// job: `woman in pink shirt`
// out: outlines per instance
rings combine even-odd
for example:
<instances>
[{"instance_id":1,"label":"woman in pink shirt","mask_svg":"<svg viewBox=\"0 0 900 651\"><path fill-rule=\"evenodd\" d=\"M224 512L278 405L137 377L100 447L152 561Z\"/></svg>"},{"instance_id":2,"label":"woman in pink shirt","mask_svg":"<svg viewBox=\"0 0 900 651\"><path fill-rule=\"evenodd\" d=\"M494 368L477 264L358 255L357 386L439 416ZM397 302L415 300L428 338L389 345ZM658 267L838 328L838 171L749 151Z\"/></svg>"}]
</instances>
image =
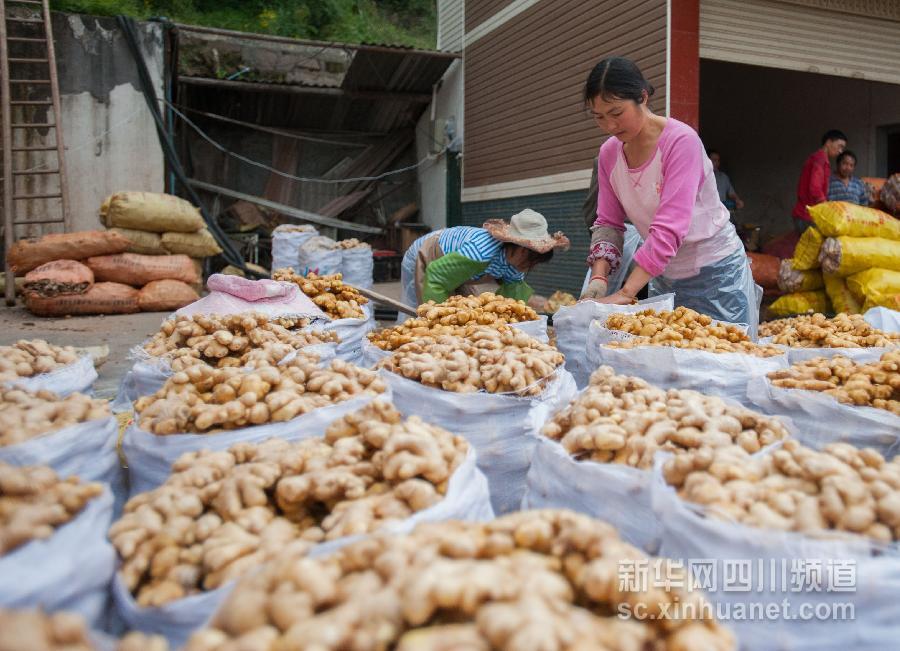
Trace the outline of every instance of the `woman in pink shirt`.
<instances>
[{"instance_id":1,"label":"woman in pink shirt","mask_svg":"<svg viewBox=\"0 0 900 651\"><path fill-rule=\"evenodd\" d=\"M651 296L674 291L676 303L724 321L749 324L755 335L759 303L746 254L718 194L711 162L697 133L685 123L653 114L647 105L654 90L634 63L619 56L602 60L590 73L585 88L585 101L601 130L612 136L601 145L598 160L598 202L588 263L591 267L591 279L582 297L613 304L629 304L647 283ZM620 266L625 220L631 221L644 240L634 255L635 266L620 290L607 296L607 278Z\"/></svg>"}]
</instances>

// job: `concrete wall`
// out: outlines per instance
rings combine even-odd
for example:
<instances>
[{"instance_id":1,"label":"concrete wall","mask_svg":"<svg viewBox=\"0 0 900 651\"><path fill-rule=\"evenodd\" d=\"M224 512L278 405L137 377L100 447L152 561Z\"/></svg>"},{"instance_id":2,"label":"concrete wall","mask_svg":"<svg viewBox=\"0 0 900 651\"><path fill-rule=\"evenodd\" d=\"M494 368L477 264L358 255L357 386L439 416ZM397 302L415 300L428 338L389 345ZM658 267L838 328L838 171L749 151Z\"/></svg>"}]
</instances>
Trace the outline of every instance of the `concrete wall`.
<instances>
[{"instance_id":1,"label":"concrete wall","mask_svg":"<svg viewBox=\"0 0 900 651\"><path fill-rule=\"evenodd\" d=\"M99 228L98 210L104 198L115 191L136 190L161 192L164 188L164 163L154 124L138 85L136 67L114 19L58 13L52 17L60 86L63 135L66 151L65 159L69 189L69 204L73 231ZM164 55L162 29L157 23L139 24L140 45L158 93L162 97ZM56 204L35 200L21 203L18 219L35 219L58 210ZM16 169L25 169L44 164L49 168L56 168L56 153L28 153L29 159L16 162ZM28 189L54 191L57 187L55 175L28 184ZM19 236L62 230L60 224L21 228ZM31 137L27 144L53 143L53 133L49 132L38 138Z\"/></svg>"},{"instance_id":2,"label":"concrete wall","mask_svg":"<svg viewBox=\"0 0 900 651\"><path fill-rule=\"evenodd\" d=\"M449 118L455 120L456 136L462 143L463 129L463 61L459 60L453 63L445 74L433 104L425 112L418 121L416 135L416 150L418 160L422 160L436 148L440 149L447 143L443 126ZM446 225L446 191L447 165L445 156L441 156L435 160L427 163L419 168L420 221L430 226L432 230L442 228ZM432 115L434 119L434 129L432 125Z\"/></svg>"},{"instance_id":3,"label":"concrete wall","mask_svg":"<svg viewBox=\"0 0 900 651\"><path fill-rule=\"evenodd\" d=\"M805 158L820 145L821 135L830 128L842 129L848 136L850 149L858 156L857 176L876 176L885 173L876 166L878 126L900 123L900 85L706 60L702 60L700 83L700 133L705 145L721 151L724 169L729 175L738 193L746 203L746 209L738 215L738 221L759 223L763 229L763 239L790 229L790 213L796 197L796 184Z\"/></svg>"}]
</instances>

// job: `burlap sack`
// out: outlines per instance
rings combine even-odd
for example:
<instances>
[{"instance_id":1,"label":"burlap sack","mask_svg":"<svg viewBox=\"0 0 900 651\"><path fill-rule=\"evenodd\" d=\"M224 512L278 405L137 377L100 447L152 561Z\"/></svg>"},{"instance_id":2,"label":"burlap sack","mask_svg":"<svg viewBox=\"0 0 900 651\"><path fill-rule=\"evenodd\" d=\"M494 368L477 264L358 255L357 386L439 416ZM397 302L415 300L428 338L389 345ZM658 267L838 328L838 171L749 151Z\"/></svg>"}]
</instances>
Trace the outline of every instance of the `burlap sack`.
<instances>
[{"instance_id":1,"label":"burlap sack","mask_svg":"<svg viewBox=\"0 0 900 651\"><path fill-rule=\"evenodd\" d=\"M142 312L172 312L200 299L197 292L190 286L180 281L174 280L157 280L146 284L140 291L138 295L138 303Z\"/></svg>"},{"instance_id":2,"label":"burlap sack","mask_svg":"<svg viewBox=\"0 0 900 651\"><path fill-rule=\"evenodd\" d=\"M160 235L157 233L132 229L119 228L109 229L118 233L130 240L131 244L124 252L148 255L164 255L168 253L163 247Z\"/></svg>"},{"instance_id":3,"label":"burlap sack","mask_svg":"<svg viewBox=\"0 0 900 651\"><path fill-rule=\"evenodd\" d=\"M140 288L151 281L168 279L177 280L190 284L199 282L200 278L190 258L184 255L148 256L137 254L122 253L118 255L91 257L85 262L94 273L95 280L124 283Z\"/></svg>"},{"instance_id":4,"label":"burlap sack","mask_svg":"<svg viewBox=\"0 0 900 651\"><path fill-rule=\"evenodd\" d=\"M183 254L195 258L202 258L217 255L223 251L207 228L203 228L195 233L166 232L161 237L161 245L169 254Z\"/></svg>"},{"instance_id":5,"label":"burlap sack","mask_svg":"<svg viewBox=\"0 0 900 651\"><path fill-rule=\"evenodd\" d=\"M106 226L132 229L162 233L171 231L189 233L195 232L204 227L204 222L199 210L190 203L181 198L166 194L145 192L121 192L112 195L105 200L100 211L100 218Z\"/></svg>"},{"instance_id":6,"label":"burlap sack","mask_svg":"<svg viewBox=\"0 0 900 651\"><path fill-rule=\"evenodd\" d=\"M137 290L127 285L116 283L100 282L95 284L83 294L70 294L48 298L29 293L25 297L26 308L35 315L47 317L60 317L70 315L117 314L135 313L139 311Z\"/></svg>"},{"instance_id":7,"label":"burlap sack","mask_svg":"<svg viewBox=\"0 0 900 651\"><path fill-rule=\"evenodd\" d=\"M42 265L26 274L24 287L26 291L45 297L51 297L63 294L81 294L88 290L94 282L93 272L86 265L74 260L57 260Z\"/></svg>"},{"instance_id":8,"label":"burlap sack","mask_svg":"<svg viewBox=\"0 0 900 651\"><path fill-rule=\"evenodd\" d=\"M49 234L37 239L21 240L13 244L7 257L11 270L18 275L22 275L48 262L61 259L80 260L90 257L121 253L130 246L130 241L118 233L110 231L84 231L66 234Z\"/></svg>"}]
</instances>

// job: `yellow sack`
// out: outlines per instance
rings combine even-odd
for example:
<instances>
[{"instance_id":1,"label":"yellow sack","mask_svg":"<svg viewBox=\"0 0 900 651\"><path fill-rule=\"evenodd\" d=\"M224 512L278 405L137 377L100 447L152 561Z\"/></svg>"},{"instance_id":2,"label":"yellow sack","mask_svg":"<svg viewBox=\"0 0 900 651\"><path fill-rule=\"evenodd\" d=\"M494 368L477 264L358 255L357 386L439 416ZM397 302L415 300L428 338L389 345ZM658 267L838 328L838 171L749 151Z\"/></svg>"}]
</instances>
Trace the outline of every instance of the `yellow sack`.
<instances>
[{"instance_id":1,"label":"yellow sack","mask_svg":"<svg viewBox=\"0 0 900 651\"><path fill-rule=\"evenodd\" d=\"M891 240L877 237L850 237L842 236L835 238L827 238L822 246L820 253L820 260L823 272L843 276L848 276L872 268L892 269L900 271L900 241Z\"/></svg>"},{"instance_id":2,"label":"yellow sack","mask_svg":"<svg viewBox=\"0 0 900 651\"><path fill-rule=\"evenodd\" d=\"M786 293L807 291L811 291L823 288L824 284L821 271L816 269L804 271L794 269L792 260L781 260L778 276L778 287L781 291Z\"/></svg>"},{"instance_id":3,"label":"yellow sack","mask_svg":"<svg viewBox=\"0 0 900 651\"><path fill-rule=\"evenodd\" d=\"M792 262L793 269L803 271L820 267L818 260L820 250L825 238L817 229L811 226L804 231L796 245Z\"/></svg>"},{"instance_id":4,"label":"yellow sack","mask_svg":"<svg viewBox=\"0 0 900 651\"><path fill-rule=\"evenodd\" d=\"M204 227L204 222L199 210L186 200L168 194L144 192L120 192L112 195L103 202L100 211L101 221L109 228L115 227L162 233L170 231L189 233L195 232Z\"/></svg>"},{"instance_id":5,"label":"yellow sack","mask_svg":"<svg viewBox=\"0 0 900 651\"><path fill-rule=\"evenodd\" d=\"M862 303L856 298L850 290L845 279L839 276L824 273L823 278L826 292L834 308L835 312L842 312L850 314L862 314Z\"/></svg>"},{"instance_id":6,"label":"yellow sack","mask_svg":"<svg viewBox=\"0 0 900 651\"><path fill-rule=\"evenodd\" d=\"M822 203L808 208L811 217L817 228L826 237L848 236L853 237L879 237L895 240L900 240L900 221L888 214L879 210L846 202L835 201Z\"/></svg>"},{"instance_id":7,"label":"yellow sack","mask_svg":"<svg viewBox=\"0 0 900 651\"><path fill-rule=\"evenodd\" d=\"M113 228L112 231L117 232L128 239L132 243L124 252L148 255L166 255L168 252L163 248L160 236L159 234L150 232L123 228Z\"/></svg>"},{"instance_id":8,"label":"yellow sack","mask_svg":"<svg viewBox=\"0 0 900 651\"><path fill-rule=\"evenodd\" d=\"M864 310L877 306L881 306L900 311L900 271L873 268L850 276L847 280L848 286L853 293L865 297Z\"/></svg>"},{"instance_id":9,"label":"yellow sack","mask_svg":"<svg viewBox=\"0 0 900 651\"><path fill-rule=\"evenodd\" d=\"M825 291L819 290L820 291L799 292L785 295L779 298L769 307L769 311L773 316L782 317L808 313L825 313L830 312L830 305Z\"/></svg>"},{"instance_id":10,"label":"yellow sack","mask_svg":"<svg viewBox=\"0 0 900 651\"><path fill-rule=\"evenodd\" d=\"M162 234L161 243L167 252L173 254L184 254L194 258L202 258L220 254L222 250L208 229L204 228L194 233L187 233L169 232Z\"/></svg>"}]
</instances>

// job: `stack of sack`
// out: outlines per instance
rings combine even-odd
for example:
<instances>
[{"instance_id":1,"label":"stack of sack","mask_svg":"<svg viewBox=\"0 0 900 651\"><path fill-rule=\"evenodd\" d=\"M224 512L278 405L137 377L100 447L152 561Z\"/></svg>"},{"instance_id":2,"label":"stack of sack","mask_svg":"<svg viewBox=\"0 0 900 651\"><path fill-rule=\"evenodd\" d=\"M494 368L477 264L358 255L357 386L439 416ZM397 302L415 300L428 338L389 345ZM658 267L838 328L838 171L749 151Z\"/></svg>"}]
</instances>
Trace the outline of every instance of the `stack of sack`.
<instances>
[{"instance_id":1,"label":"stack of sack","mask_svg":"<svg viewBox=\"0 0 900 651\"><path fill-rule=\"evenodd\" d=\"M764 253L748 252L747 254L751 267L753 279L756 284L763 288L764 296L778 296L781 292L778 281L781 259L774 255Z\"/></svg>"},{"instance_id":2,"label":"stack of sack","mask_svg":"<svg viewBox=\"0 0 900 651\"><path fill-rule=\"evenodd\" d=\"M202 275L203 259L222 253L221 248L206 227L200 211L188 201L168 194L144 192L119 192L108 197L103 203L100 210L100 221L108 228L126 237L132 243L125 252L151 256L186 255L192 259L198 276Z\"/></svg>"},{"instance_id":3,"label":"stack of sack","mask_svg":"<svg viewBox=\"0 0 900 651\"><path fill-rule=\"evenodd\" d=\"M845 202L827 202L808 208L814 224L800 237L793 258L781 262L778 281L779 289L788 293L773 303L770 310L775 317L810 312L836 312L861 313L878 306L900 309L900 220L882 211Z\"/></svg>"},{"instance_id":4,"label":"stack of sack","mask_svg":"<svg viewBox=\"0 0 900 651\"><path fill-rule=\"evenodd\" d=\"M337 241L319 234L311 225L281 225L274 230L272 236L272 270L292 268L299 274L304 276L311 273L321 276L341 274L344 282L355 287L371 288L373 284L374 261L372 249L370 245L355 238Z\"/></svg>"},{"instance_id":5,"label":"stack of sack","mask_svg":"<svg viewBox=\"0 0 900 651\"><path fill-rule=\"evenodd\" d=\"M25 275L24 291L26 308L36 316L56 317L69 315L122 314L143 311L170 311L197 300L199 296L193 286L199 285L201 277L191 259L185 255L150 256L123 252L131 246L131 241L116 231L84 231L67 234L51 234L35 240L23 240L15 243L9 254L10 267L18 275Z\"/></svg>"}]
</instances>

